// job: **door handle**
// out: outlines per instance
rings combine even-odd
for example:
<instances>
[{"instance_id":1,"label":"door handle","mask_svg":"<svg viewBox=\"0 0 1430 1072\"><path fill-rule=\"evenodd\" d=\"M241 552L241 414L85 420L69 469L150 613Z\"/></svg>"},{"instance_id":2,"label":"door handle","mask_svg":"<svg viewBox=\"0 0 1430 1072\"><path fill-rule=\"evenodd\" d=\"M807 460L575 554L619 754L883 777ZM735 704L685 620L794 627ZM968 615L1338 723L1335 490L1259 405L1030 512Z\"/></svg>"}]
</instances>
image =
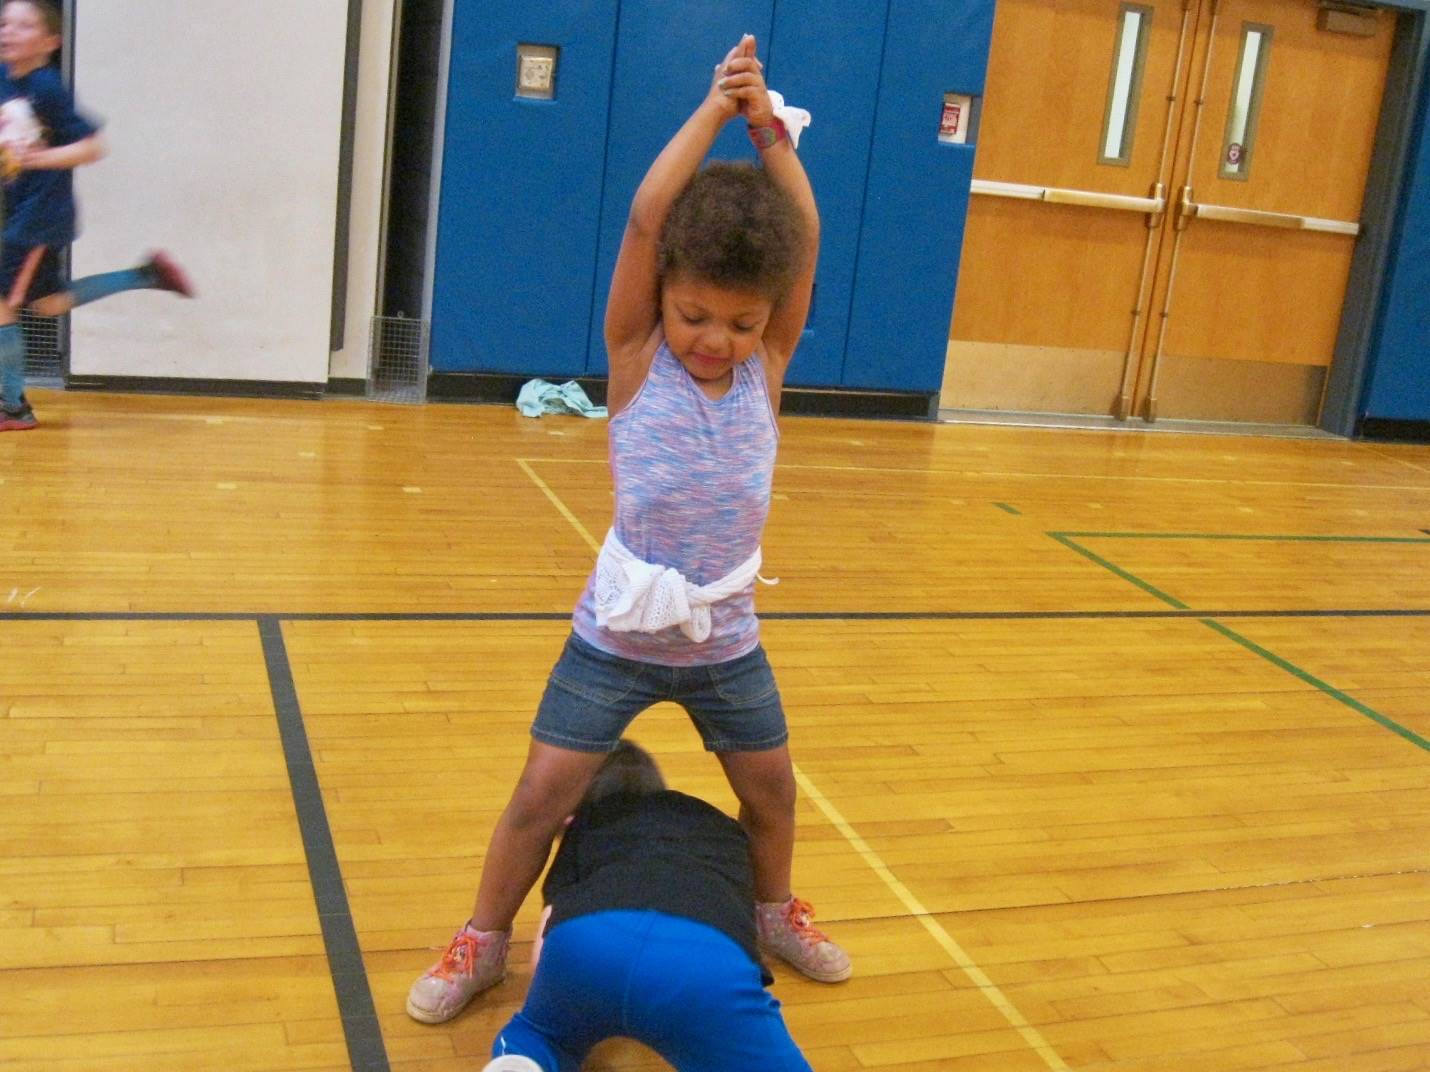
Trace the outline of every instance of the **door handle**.
<instances>
[{"instance_id":1,"label":"door handle","mask_svg":"<svg viewBox=\"0 0 1430 1072\"><path fill-rule=\"evenodd\" d=\"M974 179L970 185L973 194L1115 210L1159 214L1165 209L1165 197L1160 196L1149 198L1082 190L1039 186Z\"/></svg>"},{"instance_id":2,"label":"door handle","mask_svg":"<svg viewBox=\"0 0 1430 1072\"><path fill-rule=\"evenodd\" d=\"M1361 229L1359 223L1250 209L1237 207L1188 201L1186 215L1201 219L1246 225L1357 236Z\"/></svg>"}]
</instances>

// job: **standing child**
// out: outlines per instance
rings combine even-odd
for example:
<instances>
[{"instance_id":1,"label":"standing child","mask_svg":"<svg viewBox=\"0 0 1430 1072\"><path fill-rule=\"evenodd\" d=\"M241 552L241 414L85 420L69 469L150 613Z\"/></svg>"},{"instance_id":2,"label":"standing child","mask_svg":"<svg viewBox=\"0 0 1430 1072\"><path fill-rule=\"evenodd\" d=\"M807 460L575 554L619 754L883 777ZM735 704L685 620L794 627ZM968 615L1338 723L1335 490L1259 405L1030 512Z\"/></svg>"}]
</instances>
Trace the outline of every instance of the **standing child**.
<instances>
[{"instance_id":1,"label":"standing child","mask_svg":"<svg viewBox=\"0 0 1430 1072\"><path fill-rule=\"evenodd\" d=\"M67 290L60 277L58 255L77 235L72 169L101 159L105 149L96 125L75 111L74 102L51 61L62 44L62 15L52 0L5 0L0 10L0 170L3 174L5 215L0 273L0 431L29 430L38 423L24 393L24 341L17 314L27 306L44 316L59 316L73 308L128 289L161 289L192 297L192 290L182 270L165 254L157 253L139 267L78 279Z\"/></svg>"},{"instance_id":2,"label":"standing child","mask_svg":"<svg viewBox=\"0 0 1430 1072\"><path fill-rule=\"evenodd\" d=\"M770 504L781 385L808 314L818 243L818 217L811 186L766 90L753 38L747 35L717 67L707 96L655 160L635 195L611 284L605 327L609 358L610 453L616 496L614 523L574 615L572 633L550 677L536 717L525 768L490 840L472 917L438 962L410 988L407 1012L425 1023L449 1020L478 992L502 979L511 923L547 860L553 839L630 721L643 709L666 699L683 705L730 780L750 842L759 946L817 980L835 983L852 974L847 954L811 925L812 908L791 895L796 789L780 697L760 642L753 602L761 536ZM701 163L725 124L743 115L764 166Z\"/></svg>"}]
</instances>

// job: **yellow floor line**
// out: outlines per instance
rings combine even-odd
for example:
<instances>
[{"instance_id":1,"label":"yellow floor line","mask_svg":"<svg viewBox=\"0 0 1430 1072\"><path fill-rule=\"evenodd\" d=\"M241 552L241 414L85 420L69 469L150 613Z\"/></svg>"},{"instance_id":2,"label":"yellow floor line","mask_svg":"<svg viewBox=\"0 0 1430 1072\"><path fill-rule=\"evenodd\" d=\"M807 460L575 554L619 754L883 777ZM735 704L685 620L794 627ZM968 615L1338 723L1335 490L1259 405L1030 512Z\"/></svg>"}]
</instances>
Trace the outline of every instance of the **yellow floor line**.
<instances>
[{"instance_id":1,"label":"yellow floor line","mask_svg":"<svg viewBox=\"0 0 1430 1072\"><path fill-rule=\"evenodd\" d=\"M888 867L806 775L796 765L794 771L799 786L843 835L865 862L883 881L986 998L1054 1072L1065 1072L1069 1068L1041 1035L1022 1015L1011 1002Z\"/></svg>"},{"instance_id":2,"label":"yellow floor line","mask_svg":"<svg viewBox=\"0 0 1430 1072\"><path fill-rule=\"evenodd\" d=\"M526 460L518 458L517 463L569 523L576 529L593 551L599 553L601 545L594 539L586 528L549 486L533 470Z\"/></svg>"}]
</instances>

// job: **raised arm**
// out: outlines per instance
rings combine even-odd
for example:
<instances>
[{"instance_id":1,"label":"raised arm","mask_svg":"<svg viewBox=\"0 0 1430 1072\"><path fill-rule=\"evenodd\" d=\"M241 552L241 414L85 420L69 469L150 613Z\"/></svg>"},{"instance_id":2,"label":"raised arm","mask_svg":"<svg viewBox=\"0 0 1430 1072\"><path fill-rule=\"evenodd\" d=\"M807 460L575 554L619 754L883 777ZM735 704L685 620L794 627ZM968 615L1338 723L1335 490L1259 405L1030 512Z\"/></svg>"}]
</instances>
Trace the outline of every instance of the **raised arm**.
<instances>
[{"instance_id":1,"label":"raised arm","mask_svg":"<svg viewBox=\"0 0 1430 1072\"><path fill-rule=\"evenodd\" d=\"M707 96L653 162L634 197L612 279L605 320L605 333L610 369L608 404L614 414L635 394L643 380L649 342L660 318L659 276L657 258L661 231L672 204L696 173L723 126L738 113L738 99L726 95L718 85L724 66L733 59L740 46L736 46L717 67Z\"/></svg>"},{"instance_id":2,"label":"raised arm","mask_svg":"<svg viewBox=\"0 0 1430 1072\"><path fill-rule=\"evenodd\" d=\"M766 326L763 339L775 384L779 383L799 341L808 317L819 248L819 217L811 183L788 136L781 137L760 149L761 163L769 177L791 198L803 222L804 245L802 266L789 291L775 308ZM755 62L727 79L727 89L739 102L739 110L752 131L763 133L775 127L776 121L760 67L754 57L754 39L747 36L736 49L739 55ZM743 67L738 59L730 63L731 68ZM767 134L763 141L774 135Z\"/></svg>"}]
</instances>

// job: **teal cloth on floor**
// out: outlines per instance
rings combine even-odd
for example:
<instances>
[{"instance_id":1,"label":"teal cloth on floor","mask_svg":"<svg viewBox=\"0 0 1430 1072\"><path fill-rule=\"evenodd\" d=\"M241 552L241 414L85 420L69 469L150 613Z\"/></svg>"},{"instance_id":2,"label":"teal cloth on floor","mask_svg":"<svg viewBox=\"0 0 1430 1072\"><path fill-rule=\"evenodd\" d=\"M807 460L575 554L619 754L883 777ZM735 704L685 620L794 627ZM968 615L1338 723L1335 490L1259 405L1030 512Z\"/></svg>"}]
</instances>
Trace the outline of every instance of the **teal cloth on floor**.
<instances>
[{"instance_id":1,"label":"teal cloth on floor","mask_svg":"<svg viewBox=\"0 0 1430 1072\"><path fill-rule=\"evenodd\" d=\"M607 416L607 407L594 405L576 381L569 381L559 386L540 379L533 379L523 385L516 401L517 408L526 417L540 417L545 414L572 414L590 418L603 418Z\"/></svg>"}]
</instances>

